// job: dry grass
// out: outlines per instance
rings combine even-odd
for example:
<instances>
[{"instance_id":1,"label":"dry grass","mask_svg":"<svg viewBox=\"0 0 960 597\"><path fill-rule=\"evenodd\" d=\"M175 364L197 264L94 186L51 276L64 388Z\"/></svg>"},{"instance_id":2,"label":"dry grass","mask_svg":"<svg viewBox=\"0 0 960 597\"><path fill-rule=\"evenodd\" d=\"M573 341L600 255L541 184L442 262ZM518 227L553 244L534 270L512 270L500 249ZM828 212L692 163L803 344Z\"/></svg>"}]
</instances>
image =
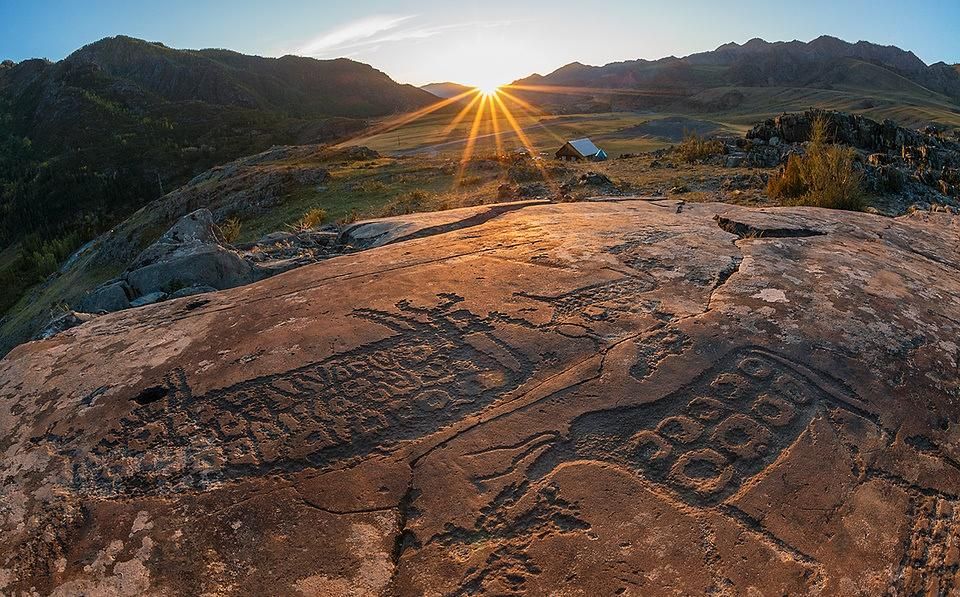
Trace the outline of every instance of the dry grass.
<instances>
[{"instance_id":1,"label":"dry grass","mask_svg":"<svg viewBox=\"0 0 960 597\"><path fill-rule=\"evenodd\" d=\"M240 235L242 228L242 224L239 218L231 217L224 222L219 228L224 240L228 244L232 244L236 242Z\"/></svg>"},{"instance_id":2,"label":"dry grass","mask_svg":"<svg viewBox=\"0 0 960 597\"><path fill-rule=\"evenodd\" d=\"M714 139L707 139L695 134L687 134L679 145L675 149L677 157L683 162L692 163L717 155L722 155L727 151L724 145L721 141Z\"/></svg>"},{"instance_id":3,"label":"dry grass","mask_svg":"<svg viewBox=\"0 0 960 597\"><path fill-rule=\"evenodd\" d=\"M813 123L810 142L803 157L791 155L786 165L777 176L770 177L766 191L771 198L788 201L794 204L835 209L862 210L864 206L863 173L855 167L856 152L853 148L828 143L829 134L827 119L818 116Z\"/></svg>"},{"instance_id":4,"label":"dry grass","mask_svg":"<svg viewBox=\"0 0 960 597\"><path fill-rule=\"evenodd\" d=\"M323 224L327 217L327 213L324 209L318 208L313 208L308 211L296 222L290 226L295 232L302 232L314 229Z\"/></svg>"},{"instance_id":5,"label":"dry grass","mask_svg":"<svg viewBox=\"0 0 960 597\"><path fill-rule=\"evenodd\" d=\"M804 180L803 168L804 167L802 158L796 154L790 154L786 164L780 173L771 177L768 182L767 187L767 194L772 198L797 198L802 196L806 193L808 189Z\"/></svg>"}]
</instances>

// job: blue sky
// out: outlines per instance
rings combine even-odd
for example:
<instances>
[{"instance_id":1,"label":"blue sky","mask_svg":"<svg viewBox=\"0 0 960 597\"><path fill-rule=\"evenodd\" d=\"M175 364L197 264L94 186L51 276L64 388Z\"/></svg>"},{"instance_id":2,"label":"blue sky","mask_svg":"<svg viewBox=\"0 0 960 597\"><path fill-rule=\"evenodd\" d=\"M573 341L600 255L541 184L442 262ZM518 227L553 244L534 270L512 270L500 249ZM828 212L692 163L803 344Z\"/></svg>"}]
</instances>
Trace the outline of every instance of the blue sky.
<instances>
[{"instance_id":1,"label":"blue sky","mask_svg":"<svg viewBox=\"0 0 960 597\"><path fill-rule=\"evenodd\" d=\"M510 0L457 1L365 0L233 0L229 2L125 0L55 1L33 0L0 0L0 59L43 57L58 60L85 44L109 35L126 34L181 48L223 47L271 57L291 53L326 58L345 56L374 65L399 81L418 84L443 80L485 85L504 83L534 72L545 73L574 60L589 64L686 54L711 49L729 41L743 42L756 36L769 40L808 40L827 33L853 42L862 39L912 50L926 62L960 63L960 0L873 1L813 0L785 3L762 0L676 0L672 2L639 0Z\"/></svg>"}]
</instances>

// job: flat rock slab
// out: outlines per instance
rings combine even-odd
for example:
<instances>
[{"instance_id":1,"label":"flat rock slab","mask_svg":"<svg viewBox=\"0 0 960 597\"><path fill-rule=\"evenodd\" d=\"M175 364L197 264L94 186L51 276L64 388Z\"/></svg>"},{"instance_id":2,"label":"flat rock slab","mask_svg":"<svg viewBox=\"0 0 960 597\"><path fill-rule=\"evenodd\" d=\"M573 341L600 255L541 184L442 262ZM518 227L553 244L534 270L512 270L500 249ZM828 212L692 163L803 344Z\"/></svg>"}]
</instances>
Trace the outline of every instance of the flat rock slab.
<instances>
[{"instance_id":1,"label":"flat rock slab","mask_svg":"<svg viewBox=\"0 0 960 597\"><path fill-rule=\"evenodd\" d=\"M549 203L544 200L529 200L467 207L433 212L394 216L360 222L348 227L342 232L340 240L343 244L360 249L377 247L401 241L430 236L462 228L475 226L507 212L533 205Z\"/></svg>"},{"instance_id":2,"label":"flat rock slab","mask_svg":"<svg viewBox=\"0 0 960 597\"><path fill-rule=\"evenodd\" d=\"M942 213L895 219L807 208L752 210L717 204L626 201L523 206L433 234L304 267L249 286L106 315L55 337L16 348L0 365L0 592L68 595L222 594L321 595L520 594L950 594L960 590L960 280L960 219Z\"/></svg>"}]
</instances>

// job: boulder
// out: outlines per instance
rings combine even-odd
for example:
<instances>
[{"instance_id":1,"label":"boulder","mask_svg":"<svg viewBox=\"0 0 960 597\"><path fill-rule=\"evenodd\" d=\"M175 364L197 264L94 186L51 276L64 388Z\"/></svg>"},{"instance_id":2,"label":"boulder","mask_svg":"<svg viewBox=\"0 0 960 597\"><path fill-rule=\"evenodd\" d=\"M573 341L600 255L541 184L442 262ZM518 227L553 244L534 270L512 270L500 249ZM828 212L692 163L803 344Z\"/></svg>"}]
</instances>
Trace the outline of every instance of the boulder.
<instances>
[{"instance_id":1,"label":"boulder","mask_svg":"<svg viewBox=\"0 0 960 597\"><path fill-rule=\"evenodd\" d=\"M734 154L726 156L724 166L727 168L738 168L743 166L747 159L745 154Z\"/></svg>"},{"instance_id":2,"label":"boulder","mask_svg":"<svg viewBox=\"0 0 960 597\"><path fill-rule=\"evenodd\" d=\"M960 252L960 216L930 210L896 218L804 207L763 209L665 199L492 206L442 225L435 214L403 216L422 234L205 297L101 316L64 334L18 346L0 362L0 593L51 595L296 595L549 594L620 595L949 595L956 592L955 540L960 533Z\"/></svg>"},{"instance_id":3,"label":"boulder","mask_svg":"<svg viewBox=\"0 0 960 597\"><path fill-rule=\"evenodd\" d=\"M250 283L259 277L253 265L245 260L238 254L220 244L220 235L209 210L201 209L183 217L163 236L139 255L123 276L136 295L164 292L185 286L204 285L219 289L229 288Z\"/></svg>"},{"instance_id":4,"label":"boulder","mask_svg":"<svg viewBox=\"0 0 960 597\"><path fill-rule=\"evenodd\" d=\"M262 246L281 242L287 242L295 236L295 232L283 231L276 231L266 235L254 243L241 247L245 249L258 245Z\"/></svg>"},{"instance_id":5,"label":"boulder","mask_svg":"<svg viewBox=\"0 0 960 597\"><path fill-rule=\"evenodd\" d=\"M519 185L517 192L517 196L521 198L535 198L546 197L550 194L550 190L545 183L538 182Z\"/></svg>"},{"instance_id":6,"label":"boulder","mask_svg":"<svg viewBox=\"0 0 960 597\"><path fill-rule=\"evenodd\" d=\"M218 289L224 289L251 283L258 277L253 265L242 258L235 252L217 244L189 243L167 253L163 257L148 265L143 265L124 274L124 279L137 294L141 295L159 291L163 292L184 286L205 285Z\"/></svg>"},{"instance_id":7,"label":"boulder","mask_svg":"<svg viewBox=\"0 0 960 597\"><path fill-rule=\"evenodd\" d=\"M125 281L113 281L92 291L81 300L77 307L78 311L89 313L97 313L118 311L130 307L130 298L132 291Z\"/></svg>"},{"instance_id":8,"label":"boulder","mask_svg":"<svg viewBox=\"0 0 960 597\"><path fill-rule=\"evenodd\" d=\"M614 186L610 178L604 174L590 171L581 175L578 179L578 185L597 187L610 187Z\"/></svg>"},{"instance_id":9,"label":"boulder","mask_svg":"<svg viewBox=\"0 0 960 597\"><path fill-rule=\"evenodd\" d=\"M382 155L377 151L364 146L351 146L343 149L342 151L344 158L355 161L370 160L379 159Z\"/></svg>"}]
</instances>

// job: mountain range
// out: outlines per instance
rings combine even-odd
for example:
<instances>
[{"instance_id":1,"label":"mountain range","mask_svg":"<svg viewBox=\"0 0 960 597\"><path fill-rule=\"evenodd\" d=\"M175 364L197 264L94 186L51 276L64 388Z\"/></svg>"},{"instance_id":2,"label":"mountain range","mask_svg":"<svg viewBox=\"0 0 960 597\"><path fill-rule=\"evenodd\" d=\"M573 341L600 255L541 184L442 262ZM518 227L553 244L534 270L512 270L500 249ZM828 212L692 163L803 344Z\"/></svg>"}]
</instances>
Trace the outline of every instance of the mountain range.
<instances>
[{"instance_id":1,"label":"mountain range","mask_svg":"<svg viewBox=\"0 0 960 597\"><path fill-rule=\"evenodd\" d=\"M440 98L446 99L458 96L471 91L476 88L453 82L441 82L437 83L430 83L419 88L430 93Z\"/></svg>"},{"instance_id":2,"label":"mountain range","mask_svg":"<svg viewBox=\"0 0 960 597\"><path fill-rule=\"evenodd\" d=\"M546 75L534 75L514 82L518 92L531 102L563 111L588 109L601 110L643 109L668 106L683 110L697 109L710 112L730 112L746 106L755 98L766 103L785 101L783 97L771 100L770 90L797 89L825 91L813 101L841 101L845 93L862 99L861 109L890 104L928 104L954 111L960 110L960 66L939 62L928 66L911 52L892 46L883 46L863 41L851 43L829 36L822 36L809 42L769 42L756 38L743 44L728 43L713 51L694 54L683 58L669 57L656 60L635 60L592 66L574 62ZM854 105L840 108L858 108Z\"/></svg>"}]
</instances>

